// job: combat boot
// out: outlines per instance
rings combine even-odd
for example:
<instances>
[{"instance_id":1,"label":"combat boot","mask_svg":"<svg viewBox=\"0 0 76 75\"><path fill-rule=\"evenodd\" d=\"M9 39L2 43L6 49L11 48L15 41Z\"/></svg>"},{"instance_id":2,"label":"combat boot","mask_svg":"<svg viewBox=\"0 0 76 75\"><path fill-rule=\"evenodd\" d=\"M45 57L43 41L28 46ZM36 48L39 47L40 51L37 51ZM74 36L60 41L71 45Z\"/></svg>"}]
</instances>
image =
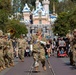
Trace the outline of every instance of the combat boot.
<instances>
[{"instance_id":1,"label":"combat boot","mask_svg":"<svg viewBox=\"0 0 76 75\"><path fill-rule=\"evenodd\" d=\"M3 69L6 69L5 65L4 67L3 65Z\"/></svg>"},{"instance_id":2,"label":"combat boot","mask_svg":"<svg viewBox=\"0 0 76 75\"><path fill-rule=\"evenodd\" d=\"M10 68L10 65L7 65L8 68Z\"/></svg>"},{"instance_id":3,"label":"combat boot","mask_svg":"<svg viewBox=\"0 0 76 75\"><path fill-rule=\"evenodd\" d=\"M46 66L45 67L44 65L43 70L46 71Z\"/></svg>"},{"instance_id":4,"label":"combat boot","mask_svg":"<svg viewBox=\"0 0 76 75\"><path fill-rule=\"evenodd\" d=\"M0 66L0 73L2 71Z\"/></svg>"},{"instance_id":5,"label":"combat boot","mask_svg":"<svg viewBox=\"0 0 76 75\"><path fill-rule=\"evenodd\" d=\"M11 66L14 67L14 63L12 63Z\"/></svg>"},{"instance_id":6,"label":"combat boot","mask_svg":"<svg viewBox=\"0 0 76 75\"><path fill-rule=\"evenodd\" d=\"M3 69L3 67L1 67L1 72Z\"/></svg>"},{"instance_id":7,"label":"combat boot","mask_svg":"<svg viewBox=\"0 0 76 75\"><path fill-rule=\"evenodd\" d=\"M35 67L35 71L37 72L38 71L38 67L39 66Z\"/></svg>"},{"instance_id":8,"label":"combat boot","mask_svg":"<svg viewBox=\"0 0 76 75\"><path fill-rule=\"evenodd\" d=\"M20 60L23 62L24 62L24 59Z\"/></svg>"}]
</instances>

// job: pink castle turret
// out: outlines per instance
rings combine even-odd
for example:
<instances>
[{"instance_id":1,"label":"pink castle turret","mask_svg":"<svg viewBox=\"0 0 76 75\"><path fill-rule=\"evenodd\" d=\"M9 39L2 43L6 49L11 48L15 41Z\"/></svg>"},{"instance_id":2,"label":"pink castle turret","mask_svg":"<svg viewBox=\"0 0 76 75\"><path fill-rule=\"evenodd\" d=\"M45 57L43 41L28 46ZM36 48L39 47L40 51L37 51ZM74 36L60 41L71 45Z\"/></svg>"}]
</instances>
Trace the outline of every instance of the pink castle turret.
<instances>
[{"instance_id":1,"label":"pink castle turret","mask_svg":"<svg viewBox=\"0 0 76 75\"><path fill-rule=\"evenodd\" d=\"M49 7L50 1L48 0L43 0L43 2L42 0L43 6L45 10L45 12L46 10L49 15Z\"/></svg>"},{"instance_id":2,"label":"pink castle turret","mask_svg":"<svg viewBox=\"0 0 76 75\"><path fill-rule=\"evenodd\" d=\"M26 24L30 23L30 9L26 3L25 5L22 12L23 12L23 15L24 21Z\"/></svg>"}]
</instances>

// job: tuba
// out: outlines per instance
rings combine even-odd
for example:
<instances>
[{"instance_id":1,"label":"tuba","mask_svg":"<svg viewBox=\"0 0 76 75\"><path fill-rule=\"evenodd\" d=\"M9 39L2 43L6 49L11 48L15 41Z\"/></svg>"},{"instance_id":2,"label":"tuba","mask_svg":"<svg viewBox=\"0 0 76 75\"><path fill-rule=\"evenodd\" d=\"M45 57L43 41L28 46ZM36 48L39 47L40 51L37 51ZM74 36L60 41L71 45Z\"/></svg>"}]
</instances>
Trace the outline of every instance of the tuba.
<instances>
[{"instance_id":1,"label":"tuba","mask_svg":"<svg viewBox=\"0 0 76 75\"><path fill-rule=\"evenodd\" d=\"M15 29L11 28L10 29L9 28L7 32L11 34L9 35L14 35L15 33Z\"/></svg>"}]
</instances>

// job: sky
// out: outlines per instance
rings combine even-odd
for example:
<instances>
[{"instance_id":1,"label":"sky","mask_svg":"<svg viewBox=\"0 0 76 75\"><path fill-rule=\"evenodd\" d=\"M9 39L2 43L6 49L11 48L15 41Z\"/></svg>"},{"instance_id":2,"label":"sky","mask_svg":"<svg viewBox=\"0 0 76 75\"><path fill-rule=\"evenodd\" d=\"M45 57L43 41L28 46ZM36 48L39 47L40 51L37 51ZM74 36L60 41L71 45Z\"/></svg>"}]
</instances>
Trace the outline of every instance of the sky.
<instances>
[{"instance_id":1,"label":"sky","mask_svg":"<svg viewBox=\"0 0 76 75\"><path fill-rule=\"evenodd\" d=\"M64 0L59 0L59 2L63 1Z\"/></svg>"}]
</instances>

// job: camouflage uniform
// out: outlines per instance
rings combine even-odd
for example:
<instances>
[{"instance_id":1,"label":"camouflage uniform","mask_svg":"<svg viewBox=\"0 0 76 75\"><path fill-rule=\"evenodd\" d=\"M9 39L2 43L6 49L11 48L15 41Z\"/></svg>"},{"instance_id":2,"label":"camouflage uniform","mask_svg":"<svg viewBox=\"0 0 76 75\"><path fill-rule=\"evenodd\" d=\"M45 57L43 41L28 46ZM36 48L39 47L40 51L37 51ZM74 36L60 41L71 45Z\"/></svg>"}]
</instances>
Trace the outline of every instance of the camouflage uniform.
<instances>
[{"instance_id":1,"label":"camouflage uniform","mask_svg":"<svg viewBox=\"0 0 76 75\"><path fill-rule=\"evenodd\" d=\"M73 37L70 43L71 47L70 60L70 64L75 65L76 65L76 29L74 29L73 33Z\"/></svg>"},{"instance_id":2,"label":"camouflage uniform","mask_svg":"<svg viewBox=\"0 0 76 75\"><path fill-rule=\"evenodd\" d=\"M45 63L45 52L43 47L42 47L40 42L41 38L39 36L39 38L36 36L34 36L33 48L33 52L34 64L35 69L37 72L39 65L39 61L41 61L43 69L46 70Z\"/></svg>"},{"instance_id":3,"label":"camouflage uniform","mask_svg":"<svg viewBox=\"0 0 76 75\"><path fill-rule=\"evenodd\" d=\"M6 68L5 66L5 62L3 56L3 33L0 29L0 71Z\"/></svg>"},{"instance_id":4,"label":"camouflage uniform","mask_svg":"<svg viewBox=\"0 0 76 75\"><path fill-rule=\"evenodd\" d=\"M5 66L5 62L3 56L3 41L1 37L0 40L0 70L7 68Z\"/></svg>"},{"instance_id":5,"label":"camouflage uniform","mask_svg":"<svg viewBox=\"0 0 76 75\"><path fill-rule=\"evenodd\" d=\"M24 38L20 38L19 40L18 38L18 47L19 51L18 49L19 53L19 57L21 61L24 61L24 51L26 47L26 42Z\"/></svg>"},{"instance_id":6,"label":"camouflage uniform","mask_svg":"<svg viewBox=\"0 0 76 75\"><path fill-rule=\"evenodd\" d=\"M8 41L8 52L9 62L10 66L14 66L14 54L13 49L12 40L10 38Z\"/></svg>"},{"instance_id":7,"label":"camouflage uniform","mask_svg":"<svg viewBox=\"0 0 76 75\"><path fill-rule=\"evenodd\" d=\"M13 58L14 60L13 52L13 48L11 40L8 40L7 36L5 36L4 39L3 43L4 45L4 49L3 54L4 52L4 57L5 63L7 67L14 66L14 63Z\"/></svg>"}]
</instances>

